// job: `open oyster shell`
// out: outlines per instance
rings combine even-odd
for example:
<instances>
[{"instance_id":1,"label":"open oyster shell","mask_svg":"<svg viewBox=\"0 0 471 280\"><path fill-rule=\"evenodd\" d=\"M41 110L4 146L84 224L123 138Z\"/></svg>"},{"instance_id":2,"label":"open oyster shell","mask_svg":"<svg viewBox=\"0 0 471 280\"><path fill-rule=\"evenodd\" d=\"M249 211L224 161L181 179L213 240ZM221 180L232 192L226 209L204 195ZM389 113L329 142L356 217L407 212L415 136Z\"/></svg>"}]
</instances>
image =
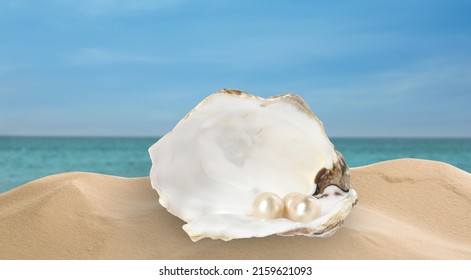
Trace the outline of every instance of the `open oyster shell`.
<instances>
[{"instance_id":1,"label":"open oyster shell","mask_svg":"<svg viewBox=\"0 0 471 280\"><path fill-rule=\"evenodd\" d=\"M156 142L149 150L152 161L150 177L153 188L158 191L160 204L173 214L187 222L183 227L194 242L204 237L227 240L238 238L261 237L275 234L282 235L300 235L326 237L334 233L343 222L357 200L357 193L350 187L348 166L341 155L329 140L320 121L300 97L293 94L278 95L265 99L237 90L224 89L206 98L182 119L173 130ZM321 205L321 217L305 224L283 218L270 220L254 218L251 214L253 200L261 192L273 192L282 197L291 191L317 196Z\"/></svg>"}]
</instances>

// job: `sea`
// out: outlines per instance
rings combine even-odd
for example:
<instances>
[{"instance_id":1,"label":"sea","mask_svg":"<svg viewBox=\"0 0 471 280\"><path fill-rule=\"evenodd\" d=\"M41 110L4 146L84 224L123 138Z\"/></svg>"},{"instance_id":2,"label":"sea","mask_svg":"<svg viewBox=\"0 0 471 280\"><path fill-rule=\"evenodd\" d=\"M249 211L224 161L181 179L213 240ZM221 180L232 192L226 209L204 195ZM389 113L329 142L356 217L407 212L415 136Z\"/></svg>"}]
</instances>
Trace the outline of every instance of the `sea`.
<instances>
[{"instance_id":1,"label":"sea","mask_svg":"<svg viewBox=\"0 0 471 280\"><path fill-rule=\"evenodd\" d=\"M148 176L151 164L147 149L159 139L157 138L95 137L0 137L0 192L4 192L28 182L46 176L59 173L75 171L93 172L126 177L135 177ZM471 173L471 138L331 138L332 142L343 155L348 165L352 167L367 165L382 161L401 158L414 158L434 160L445 162Z\"/></svg>"}]
</instances>

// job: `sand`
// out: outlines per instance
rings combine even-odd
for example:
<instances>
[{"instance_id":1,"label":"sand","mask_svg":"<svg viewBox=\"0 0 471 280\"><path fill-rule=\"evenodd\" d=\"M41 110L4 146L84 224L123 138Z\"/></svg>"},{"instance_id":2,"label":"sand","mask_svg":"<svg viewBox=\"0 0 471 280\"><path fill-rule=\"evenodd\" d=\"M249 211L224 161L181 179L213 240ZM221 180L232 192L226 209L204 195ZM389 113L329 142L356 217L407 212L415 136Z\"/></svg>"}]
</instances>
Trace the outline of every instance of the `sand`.
<instances>
[{"instance_id":1,"label":"sand","mask_svg":"<svg viewBox=\"0 0 471 280\"><path fill-rule=\"evenodd\" d=\"M152 189L148 178L125 178L89 173L67 173L50 176L34 181L0 195L0 259L471 259L471 174L441 162L410 159L400 159L352 169L352 184L359 194L359 201L345 223L335 235L329 238L287 237L275 236L228 241L206 239L193 243L181 228L184 222L169 213L158 204L158 194Z\"/></svg>"}]
</instances>

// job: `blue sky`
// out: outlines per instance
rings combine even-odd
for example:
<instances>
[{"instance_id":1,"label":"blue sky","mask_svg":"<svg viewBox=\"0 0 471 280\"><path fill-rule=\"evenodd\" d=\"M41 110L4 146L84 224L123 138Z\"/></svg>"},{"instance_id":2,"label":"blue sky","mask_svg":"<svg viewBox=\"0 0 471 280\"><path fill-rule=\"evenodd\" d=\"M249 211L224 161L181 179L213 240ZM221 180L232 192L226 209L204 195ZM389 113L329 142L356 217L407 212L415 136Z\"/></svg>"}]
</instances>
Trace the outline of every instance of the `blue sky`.
<instances>
[{"instance_id":1,"label":"blue sky","mask_svg":"<svg viewBox=\"0 0 471 280\"><path fill-rule=\"evenodd\" d=\"M324 123L328 134L332 136L370 136L471 137L471 1L224 1L146 0L124 1L113 0L85 1L60 0L16 1L0 0L0 135L50 135L153 136L165 134L192 108L206 96L222 88L235 88L266 97L280 93L293 92L301 95Z\"/></svg>"}]
</instances>

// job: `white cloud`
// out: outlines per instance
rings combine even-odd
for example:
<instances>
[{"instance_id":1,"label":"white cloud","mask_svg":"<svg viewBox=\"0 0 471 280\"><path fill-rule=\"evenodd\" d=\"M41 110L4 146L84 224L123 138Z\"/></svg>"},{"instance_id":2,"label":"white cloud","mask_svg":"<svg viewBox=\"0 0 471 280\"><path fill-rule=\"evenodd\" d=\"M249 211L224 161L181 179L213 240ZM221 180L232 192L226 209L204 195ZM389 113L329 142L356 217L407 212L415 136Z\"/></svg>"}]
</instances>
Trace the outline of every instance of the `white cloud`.
<instances>
[{"instance_id":1,"label":"white cloud","mask_svg":"<svg viewBox=\"0 0 471 280\"><path fill-rule=\"evenodd\" d=\"M10 67L7 65L1 65L0 63L0 76L5 74L9 72L10 71Z\"/></svg>"},{"instance_id":2,"label":"white cloud","mask_svg":"<svg viewBox=\"0 0 471 280\"><path fill-rule=\"evenodd\" d=\"M161 62L160 58L153 56L139 55L119 52L108 50L93 48L85 48L65 57L70 62L74 64L81 64L104 65L108 64L131 63L138 63L153 64Z\"/></svg>"},{"instance_id":3,"label":"white cloud","mask_svg":"<svg viewBox=\"0 0 471 280\"><path fill-rule=\"evenodd\" d=\"M35 9L40 8L40 10L47 9L59 9L63 15L65 9L70 12L77 12L89 16L95 16L116 15L125 14L131 12L148 11L169 8L179 4L183 0L41 0L33 1L11 0L0 0L0 13L4 10L11 10L27 8L27 7Z\"/></svg>"},{"instance_id":4,"label":"white cloud","mask_svg":"<svg viewBox=\"0 0 471 280\"><path fill-rule=\"evenodd\" d=\"M365 75L354 81L341 83L336 86L307 90L306 102L313 105L314 112L326 121L327 132L334 135L361 136L454 136L467 137L471 136L469 106L471 102L471 59L454 57L436 57L381 73Z\"/></svg>"},{"instance_id":5,"label":"white cloud","mask_svg":"<svg viewBox=\"0 0 471 280\"><path fill-rule=\"evenodd\" d=\"M436 98L438 95L450 97L455 96L463 96L463 92L471 90L471 59L456 58L436 57L395 69L379 73L366 75L353 82L347 83L339 86L317 89L311 92L317 94L326 94L337 97L339 102L342 100L349 103L352 99L363 100L364 104L373 106L382 105L393 105L408 102L408 100L422 98L424 101L430 98Z\"/></svg>"},{"instance_id":6,"label":"white cloud","mask_svg":"<svg viewBox=\"0 0 471 280\"><path fill-rule=\"evenodd\" d=\"M72 9L91 16L98 16L110 14L120 14L130 12L143 11L147 11L152 10L161 9L173 6L182 1L178 0L131 0L133 1L125 0L83 0L79 1L71 0L58 0L54 1L57 5L66 6Z\"/></svg>"}]
</instances>

